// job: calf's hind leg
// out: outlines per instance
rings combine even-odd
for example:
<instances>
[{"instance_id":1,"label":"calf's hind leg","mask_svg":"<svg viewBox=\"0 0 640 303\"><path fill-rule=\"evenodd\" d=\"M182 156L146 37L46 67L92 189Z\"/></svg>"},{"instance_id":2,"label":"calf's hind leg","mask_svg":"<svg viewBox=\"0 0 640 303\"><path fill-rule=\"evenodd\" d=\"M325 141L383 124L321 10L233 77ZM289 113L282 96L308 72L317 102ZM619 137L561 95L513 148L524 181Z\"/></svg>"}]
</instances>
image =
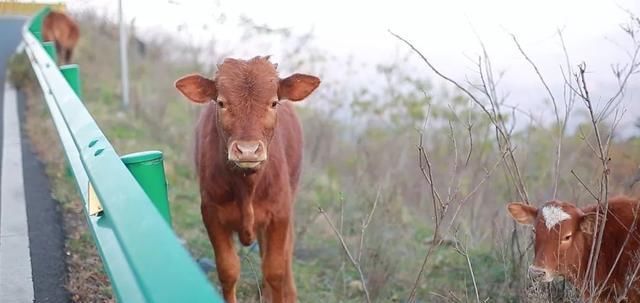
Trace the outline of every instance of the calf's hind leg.
<instances>
[{"instance_id":1,"label":"calf's hind leg","mask_svg":"<svg viewBox=\"0 0 640 303\"><path fill-rule=\"evenodd\" d=\"M64 53L64 60L65 64L70 64L73 52L73 49L71 48L65 48Z\"/></svg>"}]
</instances>

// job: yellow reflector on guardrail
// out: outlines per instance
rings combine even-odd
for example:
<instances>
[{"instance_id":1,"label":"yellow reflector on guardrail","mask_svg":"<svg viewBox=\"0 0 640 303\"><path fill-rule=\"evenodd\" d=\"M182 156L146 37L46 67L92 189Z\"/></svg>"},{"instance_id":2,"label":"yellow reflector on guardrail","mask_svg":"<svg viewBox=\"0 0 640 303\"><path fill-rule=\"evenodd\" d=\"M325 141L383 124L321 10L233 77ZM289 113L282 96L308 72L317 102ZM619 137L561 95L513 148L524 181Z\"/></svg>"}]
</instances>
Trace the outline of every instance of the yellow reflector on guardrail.
<instances>
[{"instance_id":1,"label":"yellow reflector on guardrail","mask_svg":"<svg viewBox=\"0 0 640 303\"><path fill-rule=\"evenodd\" d=\"M65 5L62 3L42 3L32 2L8 1L0 0L0 15L30 16L37 12L46 6L50 6L53 10L62 11L66 9Z\"/></svg>"},{"instance_id":2,"label":"yellow reflector on guardrail","mask_svg":"<svg viewBox=\"0 0 640 303\"><path fill-rule=\"evenodd\" d=\"M91 183L92 182L89 182L88 187L88 205L89 215L92 216L96 216L100 215L103 211L103 208L97 195Z\"/></svg>"}]
</instances>

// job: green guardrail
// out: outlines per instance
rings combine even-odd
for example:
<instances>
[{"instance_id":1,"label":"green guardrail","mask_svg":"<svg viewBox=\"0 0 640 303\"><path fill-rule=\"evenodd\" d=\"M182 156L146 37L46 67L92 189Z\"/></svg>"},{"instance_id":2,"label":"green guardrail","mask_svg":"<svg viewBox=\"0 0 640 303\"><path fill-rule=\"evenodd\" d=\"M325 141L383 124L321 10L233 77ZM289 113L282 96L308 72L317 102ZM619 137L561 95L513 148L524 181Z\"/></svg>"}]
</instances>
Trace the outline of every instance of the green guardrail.
<instances>
[{"instance_id":1,"label":"green guardrail","mask_svg":"<svg viewBox=\"0 0 640 303\"><path fill-rule=\"evenodd\" d=\"M85 203L85 214L117 300L123 302L201 302L218 303L223 301L173 232L167 198L167 189L162 161L162 153L155 151L138 153L120 157L116 152L81 101L81 91L78 66L74 64L58 67L55 60L55 50L50 43L42 43L41 38L42 21L51 8L45 7L29 20L22 31L25 49L42 90L79 191Z\"/></svg>"}]
</instances>

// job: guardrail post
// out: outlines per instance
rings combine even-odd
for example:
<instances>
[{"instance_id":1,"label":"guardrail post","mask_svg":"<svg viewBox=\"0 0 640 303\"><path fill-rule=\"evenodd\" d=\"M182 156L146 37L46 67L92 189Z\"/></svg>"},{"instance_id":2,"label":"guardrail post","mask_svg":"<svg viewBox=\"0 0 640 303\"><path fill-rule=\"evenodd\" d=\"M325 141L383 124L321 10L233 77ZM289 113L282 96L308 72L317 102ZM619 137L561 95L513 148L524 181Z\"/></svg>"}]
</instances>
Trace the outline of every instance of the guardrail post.
<instances>
[{"instance_id":1,"label":"guardrail post","mask_svg":"<svg viewBox=\"0 0 640 303\"><path fill-rule=\"evenodd\" d=\"M55 43L51 41L45 41L47 42L43 42L43 46L46 52L47 52L54 62L57 62L57 54L55 46Z\"/></svg>"},{"instance_id":2,"label":"guardrail post","mask_svg":"<svg viewBox=\"0 0 640 303\"><path fill-rule=\"evenodd\" d=\"M79 98L82 98L81 82L80 78L79 67L77 64L69 64L67 65L60 66L60 70L64 77L72 88Z\"/></svg>"},{"instance_id":3,"label":"guardrail post","mask_svg":"<svg viewBox=\"0 0 640 303\"><path fill-rule=\"evenodd\" d=\"M168 224L171 225L171 218L168 200L167 187L163 163L163 154L159 151L145 151L121 156L122 161L132 174L149 197Z\"/></svg>"},{"instance_id":4,"label":"guardrail post","mask_svg":"<svg viewBox=\"0 0 640 303\"><path fill-rule=\"evenodd\" d=\"M42 25L45 17L50 13L51 9L48 5L42 9L33 17L30 26L29 24L29 29L42 43Z\"/></svg>"}]
</instances>

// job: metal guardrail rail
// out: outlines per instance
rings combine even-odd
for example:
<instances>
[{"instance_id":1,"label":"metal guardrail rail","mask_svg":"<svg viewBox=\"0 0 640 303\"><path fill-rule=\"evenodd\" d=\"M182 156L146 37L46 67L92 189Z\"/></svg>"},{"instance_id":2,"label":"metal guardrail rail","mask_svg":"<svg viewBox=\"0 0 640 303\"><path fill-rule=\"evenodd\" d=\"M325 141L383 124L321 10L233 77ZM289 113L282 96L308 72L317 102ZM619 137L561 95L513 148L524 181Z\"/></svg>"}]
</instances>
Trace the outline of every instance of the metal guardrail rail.
<instances>
[{"instance_id":1,"label":"metal guardrail rail","mask_svg":"<svg viewBox=\"0 0 640 303\"><path fill-rule=\"evenodd\" d=\"M77 75L77 65L58 67L55 61L55 50L49 42L41 43L40 34L43 19L51 9L46 6L29 20L23 30L25 49L42 90L80 194L85 203L85 214L118 302L203 302L218 303L223 301L177 238L170 225L170 217L164 213L160 204L149 197L159 196L154 194L147 183L137 177L136 169L127 168L129 164L139 162L129 157L125 165L96 123L80 99L79 78L73 78L73 74ZM157 163L160 158L161 183L167 191L160 155L145 153L138 160ZM73 83L78 90L74 90L69 82ZM71 82L64 78L70 75ZM96 207L102 207L98 213Z\"/></svg>"}]
</instances>

